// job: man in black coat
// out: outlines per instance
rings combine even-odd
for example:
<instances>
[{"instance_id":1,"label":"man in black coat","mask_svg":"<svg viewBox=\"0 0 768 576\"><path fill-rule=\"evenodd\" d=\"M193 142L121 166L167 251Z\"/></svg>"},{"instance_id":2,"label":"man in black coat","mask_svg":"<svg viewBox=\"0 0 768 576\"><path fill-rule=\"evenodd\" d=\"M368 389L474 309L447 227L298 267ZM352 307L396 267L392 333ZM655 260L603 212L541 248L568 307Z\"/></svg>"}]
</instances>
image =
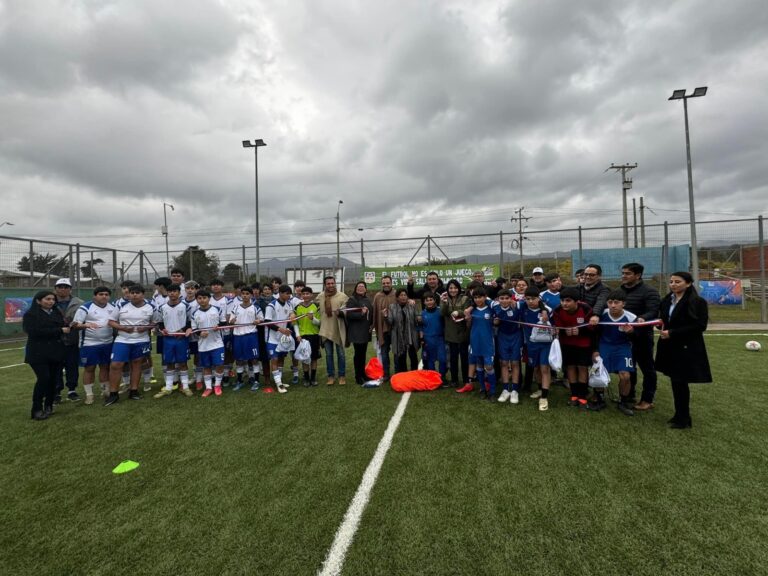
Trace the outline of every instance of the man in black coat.
<instances>
[{"instance_id":1,"label":"man in black coat","mask_svg":"<svg viewBox=\"0 0 768 576\"><path fill-rule=\"evenodd\" d=\"M611 289L602 283L602 269L600 265L596 264L588 264L583 271L584 283L578 287L580 291L580 300L586 303L592 308L593 314L593 320L596 316L599 322L599 317L606 308L607 304L607 297Z\"/></svg>"},{"instance_id":2,"label":"man in black coat","mask_svg":"<svg viewBox=\"0 0 768 576\"><path fill-rule=\"evenodd\" d=\"M414 284L414 277L411 273L407 281L406 288L408 299L421 301L425 293L431 293L440 295L446 291L445 287L436 272L429 272L426 277L426 284L419 289L415 289Z\"/></svg>"},{"instance_id":3,"label":"man in black coat","mask_svg":"<svg viewBox=\"0 0 768 576\"><path fill-rule=\"evenodd\" d=\"M660 295L657 290L643 282L642 277L645 268L640 263L629 263L622 266L621 276L622 280L621 289L626 295L625 309L637 315L639 320L649 321L659 318ZM631 335L632 345L632 353L636 367L643 372L643 388L640 401L634 406L635 410L645 411L653 407L654 398L657 386L657 377L653 354L654 345L653 328L636 328ZM634 402L637 379L637 370L630 374L631 383L630 400Z\"/></svg>"}]
</instances>

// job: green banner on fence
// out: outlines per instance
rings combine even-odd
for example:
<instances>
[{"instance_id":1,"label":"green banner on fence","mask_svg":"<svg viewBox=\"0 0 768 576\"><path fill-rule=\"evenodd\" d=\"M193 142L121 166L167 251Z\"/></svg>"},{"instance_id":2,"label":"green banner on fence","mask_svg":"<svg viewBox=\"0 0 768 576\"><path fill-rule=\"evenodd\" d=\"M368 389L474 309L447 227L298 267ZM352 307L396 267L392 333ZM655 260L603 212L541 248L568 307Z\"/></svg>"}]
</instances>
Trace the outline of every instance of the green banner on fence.
<instances>
[{"instance_id":1,"label":"green banner on fence","mask_svg":"<svg viewBox=\"0 0 768 576\"><path fill-rule=\"evenodd\" d=\"M426 283L427 273L436 272L444 284L452 279L456 279L465 287L471 282L473 273L477 271L483 272L485 282L488 283L496 279L499 275L499 264L480 263L482 264L446 264L435 266L410 266L379 268L368 267L364 268L363 278L367 284L369 290L379 290L381 286L381 278L386 275L392 276L394 289L405 287L410 276L414 276L414 284L418 287Z\"/></svg>"}]
</instances>

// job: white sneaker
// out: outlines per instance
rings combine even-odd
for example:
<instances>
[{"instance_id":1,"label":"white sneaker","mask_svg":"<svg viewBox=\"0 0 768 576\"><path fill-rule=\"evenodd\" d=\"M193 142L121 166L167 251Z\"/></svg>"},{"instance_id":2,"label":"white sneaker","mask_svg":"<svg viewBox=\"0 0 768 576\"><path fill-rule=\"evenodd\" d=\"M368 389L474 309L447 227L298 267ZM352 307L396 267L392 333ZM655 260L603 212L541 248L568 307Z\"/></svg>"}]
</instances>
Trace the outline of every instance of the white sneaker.
<instances>
[{"instance_id":1,"label":"white sneaker","mask_svg":"<svg viewBox=\"0 0 768 576\"><path fill-rule=\"evenodd\" d=\"M505 402L509 399L510 395L510 391L505 389L504 389L498 398L498 402L500 403L504 403Z\"/></svg>"},{"instance_id":2,"label":"white sneaker","mask_svg":"<svg viewBox=\"0 0 768 576\"><path fill-rule=\"evenodd\" d=\"M276 387L278 392L281 393L286 393L288 392L287 388L285 384L277 384Z\"/></svg>"},{"instance_id":3,"label":"white sneaker","mask_svg":"<svg viewBox=\"0 0 768 576\"><path fill-rule=\"evenodd\" d=\"M530 398L533 399L537 399L541 397L541 390L536 390L536 391L530 394Z\"/></svg>"},{"instance_id":4,"label":"white sneaker","mask_svg":"<svg viewBox=\"0 0 768 576\"><path fill-rule=\"evenodd\" d=\"M519 395L518 391L513 390L510 394L510 403L513 404L518 404L519 402Z\"/></svg>"},{"instance_id":5,"label":"white sneaker","mask_svg":"<svg viewBox=\"0 0 768 576\"><path fill-rule=\"evenodd\" d=\"M538 407L540 412L541 411L547 411L548 409L548 399L546 398L539 398Z\"/></svg>"},{"instance_id":6,"label":"white sneaker","mask_svg":"<svg viewBox=\"0 0 768 576\"><path fill-rule=\"evenodd\" d=\"M92 405L94 402L94 395L92 394L87 394L85 400L85 405Z\"/></svg>"}]
</instances>

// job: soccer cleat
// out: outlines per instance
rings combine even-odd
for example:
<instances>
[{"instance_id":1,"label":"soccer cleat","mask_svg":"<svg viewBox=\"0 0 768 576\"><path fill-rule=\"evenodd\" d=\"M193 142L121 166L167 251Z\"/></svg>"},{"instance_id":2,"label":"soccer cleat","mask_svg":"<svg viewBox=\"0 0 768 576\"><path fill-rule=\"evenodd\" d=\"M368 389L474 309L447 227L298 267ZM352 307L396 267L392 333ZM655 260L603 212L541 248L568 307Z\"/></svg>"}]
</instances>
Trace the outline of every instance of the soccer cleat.
<instances>
[{"instance_id":1,"label":"soccer cleat","mask_svg":"<svg viewBox=\"0 0 768 576\"><path fill-rule=\"evenodd\" d=\"M518 404L519 402L519 395L518 391L514 390L510 392L510 403L513 404Z\"/></svg>"},{"instance_id":2,"label":"soccer cleat","mask_svg":"<svg viewBox=\"0 0 768 576\"><path fill-rule=\"evenodd\" d=\"M149 383L145 383L143 389L143 391L148 392L152 390L152 385Z\"/></svg>"},{"instance_id":3,"label":"soccer cleat","mask_svg":"<svg viewBox=\"0 0 768 576\"><path fill-rule=\"evenodd\" d=\"M624 403L619 403L617 406L618 410L624 414L626 416L634 416L634 412L631 407L627 405Z\"/></svg>"},{"instance_id":4,"label":"soccer cleat","mask_svg":"<svg viewBox=\"0 0 768 576\"><path fill-rule=\"evenodd\" d=\"M104 403L104 406L109 406L119 402L119 394L116 392L112 393L110 393Z\"/></svg>"},{"instance_id":5,"label":"soccer cleat","mask_svg":"<svg viewBox=\"0 0 768 576\"><path fill-rule=\"evenodd\" d=\"M150 377L149 384L153 385L156 384L157 384L157 380L155 376L154 375Z\"/></svg>"},{"instance_id":6,"label":"soccer cleat","mask_svg":"<svg viewBox=\"0 0 768 576\"><path fill-rule=\"evenodd\" d=\"M576 396L571 396L567 404L568 406L572 406L574 407L579 405L579 398Z\"/></svg>"},{"instance_id":7,"label":"soccer cleat","mask_svg":"<svg viewBox=\"0 0 768 576\"><path fill-rule=\"evenodd\" d=\"M182 391L183 394L187 397L193 397L194 395L193 391L191 389L187 388L183 388Z\"/></svg>"},{"instance_id":8,"label":"soccer cleat","mask_svg":"<svg viewBox=\"0 0 768 576\"><path fill-rule=\"evenodd\" d=\"M473 391L474 389L473 385L469 383L467 383L462 387L457 389L456 392L459 393L468 393Z\"/></svg>"},{"instance_id":9,"label":"soccer cleat","mask_svg":"<svg viewBox=\"0 0 768 576\"><path fill-rule=\"evenodd\" d=\"M180 383L178 382L174 382L172 386L172 390L175 391L179 389L180 385Z\"/></svg>"},{"instance_id":10,"label":"soccer cleat","mask_svg":"<svg viewBox=\"0 0 768 576\"><path fill-rule=\"evenodd\" d=\"M541 390L537 390L532 393L531 393L529 397L532 399L539 399L541 396Z\"/></svg>"},{"instance_id":11,"label":"soccer cleat","mask_svg":"<svg viewBox=\"0 0 768 576\"><path fill-rule=\"evenodd\" d=\"M318 386L318 382L315 380L311 382L311 386L315 387Z\"/></svg>"},{"instance_id":12,"label":"soccer cleat","mask_svg":"<svg viewBox=\"0 0 768 576\"><path fill-rule=\"evenodd\" d=\"M506 389L504 389L498 398L498 403L503 403L508 401L511 395L510 391Z\"/></svg>"},{"instance_id":13,"label":"soccer cleat","mask_svg":"<svg viewBox=\"0 0 768 576\"><path fill-rule=\"evenodd\" d=\"M85 405L92 405L94 402L94 395L92 394L86 394L85 403Z\"/></svg>"},{"instance_id":14,"label":"soccer cleat","mask_svg":"<svg viewBox=\"0 0 768 576\"><path fill-rule=\"evenodd\" d=\"M298 384L299 382L299 377L298 373L294 373L292 377L291 385L292 384Z\"/></svg>"},{"instance_id":15,"label":"soccer cleat","mask_svg":"<svg viewBox=\"0 0 768 576\"><path fill-rule=\"evenodd\" d=\"M250 391L255 392L259 390L260 388L260 383L257 381L253 381L250 388Z\"/></svg>"},{"instance_id":16,"label":"soccer cleat","mask_svg":"<svg viewBox=\"0 0 768 576\"><path fill-rule=\"evenodd\" d=\"M222 394L222 388L219 384L219 386L214 386L214 392L216 396L221 396Z\"/></svg>"},{"instance_id":17,"label":"soccer cleat","mask_svg":"<svg viewBox=\"0 0 768 576\"><path fill-rule=\"evenodd\" d=\"M539 398L538 405L539 412L540 411L547 411L549 406L548 403L548 399L546 398Z\"/></svg>"},{"instance_id":18,"label":"soccer cleat","mask_svg":"<svg viewBox=\"0 0 768 576\"><path fill-rule=\"evenodd\" d=\"M130 390L128 394L128 398L132 400L141 400L142 396L139 394L138 390Z\"/></svg>"},{"instance_id":19,"label":"soccer cleat","mask_svg":"<svg viewBox=\"0 0 768 576\"><path fill-rule=\"evenodd\" d=\"M153 396L153 398L158 399L168 396L172 395L173 391L166 388L162 388L158 393Z\"/></svg>"},{"instance_id":20,"label":"soccer cleat","mask_svg":"<svg viewBox=\"0 0 768 576\"><path fill-rule=\"evenodd\" d=\"M285 384L277 384L276 387L278 392L282 394L288 392L288 390Z\"/></svg>"},{"instance_id":21,"label":"soccer cleat","mask_svg":"<svg viewBox=\"0 0 768 576\"><path fill-rule=\"evenodd\" d=\"M80 397L76 391L72 390L73 391L69 391L67 395L67 399L72 402L76 402L80 401Z\"/></svg>"},{"instance_id":22,"label":"soccer cleat","mask_svg":"<svg viewBox=\"0 0 768 576\"><path fill-rule=\"evenodd\" d=\"M204 392L202 393L201 397L206 398L212 395L213 393L213 389L209 388L206 388Z\"/></svg>"},{"instance_id":23,"label":"soccer cleat","mask_svg":"<svg viewBox=\"0 0 768 576\"><path fill-rule=\"evenodd\" d=\"M605 409L606 405L605 401L592 401L594 402L589 402L586 407L588 410L593 411L601 411Z\"/></svg>"},{"instance_id":24,"label":"soccer cleat","mask_svg":"<svg viewBox=\"0 0 768 576\"><path fill-rule=\"evenodd\" d=\"M195 384L196 390L202 390L204 386L203 383L204 382L198 381Z\"/></svg>"},{"instance_id":25,"label":"soccer cleat","mask_svg":"<svg viewBox=\"0 0 768 576\"><path fill-rule=\"evenodd\" d=\"M244 382L240 381L241 382L236 382L234 386L232 387L232 391L236 392L237 391L241 390L244 386L245 385Z\"/></svg>"}]
</instances>

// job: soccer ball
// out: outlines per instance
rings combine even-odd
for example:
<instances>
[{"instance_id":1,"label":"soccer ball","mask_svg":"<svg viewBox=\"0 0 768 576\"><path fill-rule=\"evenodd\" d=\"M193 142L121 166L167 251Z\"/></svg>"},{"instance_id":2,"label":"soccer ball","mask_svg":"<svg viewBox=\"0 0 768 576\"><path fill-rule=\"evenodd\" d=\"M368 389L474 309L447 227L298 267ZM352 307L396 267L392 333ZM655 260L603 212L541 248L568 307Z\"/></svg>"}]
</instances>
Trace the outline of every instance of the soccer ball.
<instances>
[{"instance_id":1,"label":"soccer ball","mask_svg":"<svg viewBox=\"0 0 768 576\"><path fill-rule=\"evenodd\" d=\"M756 341L752 340L747 342L746 342L745 346L747 350L752 351L760 351L761 349L761 344Z\"/></svg>"}]
</instances>

